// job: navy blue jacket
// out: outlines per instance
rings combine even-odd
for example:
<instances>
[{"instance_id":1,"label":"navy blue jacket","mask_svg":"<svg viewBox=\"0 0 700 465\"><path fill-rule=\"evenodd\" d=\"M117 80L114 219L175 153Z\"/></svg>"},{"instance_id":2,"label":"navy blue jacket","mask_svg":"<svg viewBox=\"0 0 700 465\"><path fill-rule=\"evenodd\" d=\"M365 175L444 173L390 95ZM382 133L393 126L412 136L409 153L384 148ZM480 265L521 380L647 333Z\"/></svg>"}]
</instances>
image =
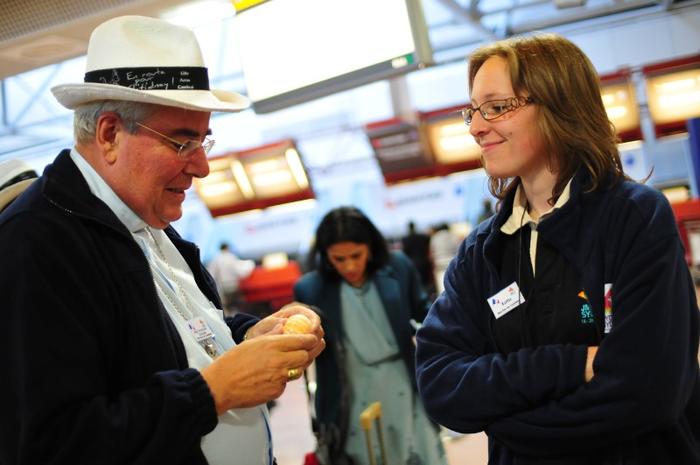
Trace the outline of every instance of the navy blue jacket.
<instances>
[{"instance_id":1,"label":"navy blue jacket","mask_svg":"<svg viewBox=\"0 0 700 465\"><path fill-rule=\"evenodd\" d=\"M304 275L294 286L295 300L315 307L320 310L327 347L315 360L316 367L317 387L315 398L315 408L317 420L320 425L335 425L341 433L337 447L344 443L349 420L348 377L353 375L345 372L343 330L340 300L340 280L332 281L323 279L318 272L314 271ZM415 379L415 352L412 338L414 332L409 320L422 321L426 314L429 306L429 300L422 288L417 271L408 258L402 252L393 252L387 265L377 271L372 278L378 291L401 354L411 379Z\"/></svg>"},{"instance_id":2,"label":"navy blue jacket","mask_svg":"<svg viewBox=\"0 0 700 465\"><path fill-rule=\"evenodd\" d=\"M671 208L662 193L631 181L585 194L588 177L582 170L573 179L570 201L538 225L539 238L554 246L578 271L602 335L604 326L604 283L613 283L612 330L602 339L594 364L595 377L587 384L584 379L587 346L571 344L552 344L525 348L506 354L497 353L491 328L495 318L486 300L510 284L499 277L503 235L500 228L512 211L513 195L506 199L498 214L478 226L464 241L447 271L444 292L436 301L417 336L417 369L419 392L432 419L458 432L486 431L489 438L490 464L669 464L700 464L700 384L698 380L698 310L695 293Z\"/></svg>"},{"instance_id":3,"label":"navy blue jacket","mask_svg":"<svg viewBox=\"0 0 700 465\"><path fill-rule=\"evenodd\" d=\"M67 151L63 151L32 186L0 215L0 293L2 297L0 351L5 357L0 393L0 464L206 464L200 445L201 437L216 426L217 416L210 390L197 370L189 369L183 343L158 298L146 258L126 228L102 201L91 194L85 181ZM215 304L220 305L213 281L201 265L197 248L168 227L167 234L188 263L201 290ZM229 324L238 342L255 319L243 316Z\"/></svg>"}]
</instances>

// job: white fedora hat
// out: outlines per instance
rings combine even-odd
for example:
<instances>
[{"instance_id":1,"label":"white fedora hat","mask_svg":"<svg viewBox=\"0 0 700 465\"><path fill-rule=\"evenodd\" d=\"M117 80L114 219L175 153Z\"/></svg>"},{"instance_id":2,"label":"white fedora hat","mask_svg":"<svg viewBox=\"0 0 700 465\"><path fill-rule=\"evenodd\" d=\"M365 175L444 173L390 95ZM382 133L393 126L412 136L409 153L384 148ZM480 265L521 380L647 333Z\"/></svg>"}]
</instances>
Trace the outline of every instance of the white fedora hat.
<instances>
[{"instance_id":1,"label":"white fedora hat","mask_svg":"<svg viewBox=\"0 0 700 465\"><path fill-rule=\"evenodd\" d=\"M55 86L51 90L57 100L66 108L73 109L88 102L100 100L119 100L149 103L201 111L235 112L247 108L250 103L246 97L234 92L210 89L208 75L195 34L189 29L158 19L140 16L124 16L111 19L96 27L90 37L84 83L66 84Z\"/></svg>"},{"instance_id":2,"label":"white fedora hat","mask_svg":"<svg viewBox=\"0 0 700 465\"><path fill-rule=\"evenodd\" d=\"M11 159L0 162L0 212L27 188L38 176L36 172L27 164L20 160L15 159Z\"/></svg>"}]
</instances>

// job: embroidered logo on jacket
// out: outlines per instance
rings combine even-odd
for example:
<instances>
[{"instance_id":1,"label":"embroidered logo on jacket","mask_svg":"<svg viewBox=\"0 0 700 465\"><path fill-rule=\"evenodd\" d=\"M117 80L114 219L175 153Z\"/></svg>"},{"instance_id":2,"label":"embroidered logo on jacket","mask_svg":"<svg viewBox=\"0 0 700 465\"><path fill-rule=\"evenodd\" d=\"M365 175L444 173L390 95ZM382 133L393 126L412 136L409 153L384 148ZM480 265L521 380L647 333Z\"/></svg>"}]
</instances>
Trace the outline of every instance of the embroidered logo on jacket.
<instances>
[{"instance_id":1,"label":"embroidered logo on jacket","mask_svg":"<svg viewBox=\"0 0 700 465\"><path fill-rule=\"evenodd\" d=\"M580 318L581 324L594 324L594 316L591 308L588 302L587 295L586 297L585 291L581 290L578 294L578 297L584 300L580 308Z\"/></svg>"}]
</instances>

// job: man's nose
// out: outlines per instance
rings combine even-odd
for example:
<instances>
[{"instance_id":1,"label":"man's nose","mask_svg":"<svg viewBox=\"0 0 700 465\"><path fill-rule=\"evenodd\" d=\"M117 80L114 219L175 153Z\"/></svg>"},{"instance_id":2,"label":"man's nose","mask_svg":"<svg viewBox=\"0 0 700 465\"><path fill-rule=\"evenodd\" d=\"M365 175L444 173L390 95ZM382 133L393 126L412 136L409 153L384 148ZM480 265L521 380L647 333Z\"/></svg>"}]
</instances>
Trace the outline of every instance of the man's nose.
<instances>
[{"instance_id":1,"label":"man's nose","mask_svg":"<svg viewBox=\"0 0 700 465\"><path fill-rule=\"evenodd\" d=\"M185 167L185 171L195 177L200 178L204 178L209 174L210 170L208 162L207 154L203 148L199 148L192 153L188 159Z\"/></svg>"}]
</instances>

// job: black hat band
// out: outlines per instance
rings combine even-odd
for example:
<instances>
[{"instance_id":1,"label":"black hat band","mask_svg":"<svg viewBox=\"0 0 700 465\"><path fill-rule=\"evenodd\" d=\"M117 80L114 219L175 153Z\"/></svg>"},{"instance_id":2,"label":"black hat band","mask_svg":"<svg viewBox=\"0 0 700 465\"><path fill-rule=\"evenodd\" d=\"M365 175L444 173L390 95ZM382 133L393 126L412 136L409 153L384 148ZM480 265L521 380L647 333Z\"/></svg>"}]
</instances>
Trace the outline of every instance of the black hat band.
<instances>
[{"instance_id":1,"label":"black hat band","mask_svg":"<svg viewBox=\"0 0 700 465\"><path fill-rule=\"evenodd\" d=\"M85 73L84 82L89 83L97 83L114 85L141 90L210 90L207 68L203 67L137 67L135 68L118 68L90 71Z\"/></svg>"}]
</instances>

